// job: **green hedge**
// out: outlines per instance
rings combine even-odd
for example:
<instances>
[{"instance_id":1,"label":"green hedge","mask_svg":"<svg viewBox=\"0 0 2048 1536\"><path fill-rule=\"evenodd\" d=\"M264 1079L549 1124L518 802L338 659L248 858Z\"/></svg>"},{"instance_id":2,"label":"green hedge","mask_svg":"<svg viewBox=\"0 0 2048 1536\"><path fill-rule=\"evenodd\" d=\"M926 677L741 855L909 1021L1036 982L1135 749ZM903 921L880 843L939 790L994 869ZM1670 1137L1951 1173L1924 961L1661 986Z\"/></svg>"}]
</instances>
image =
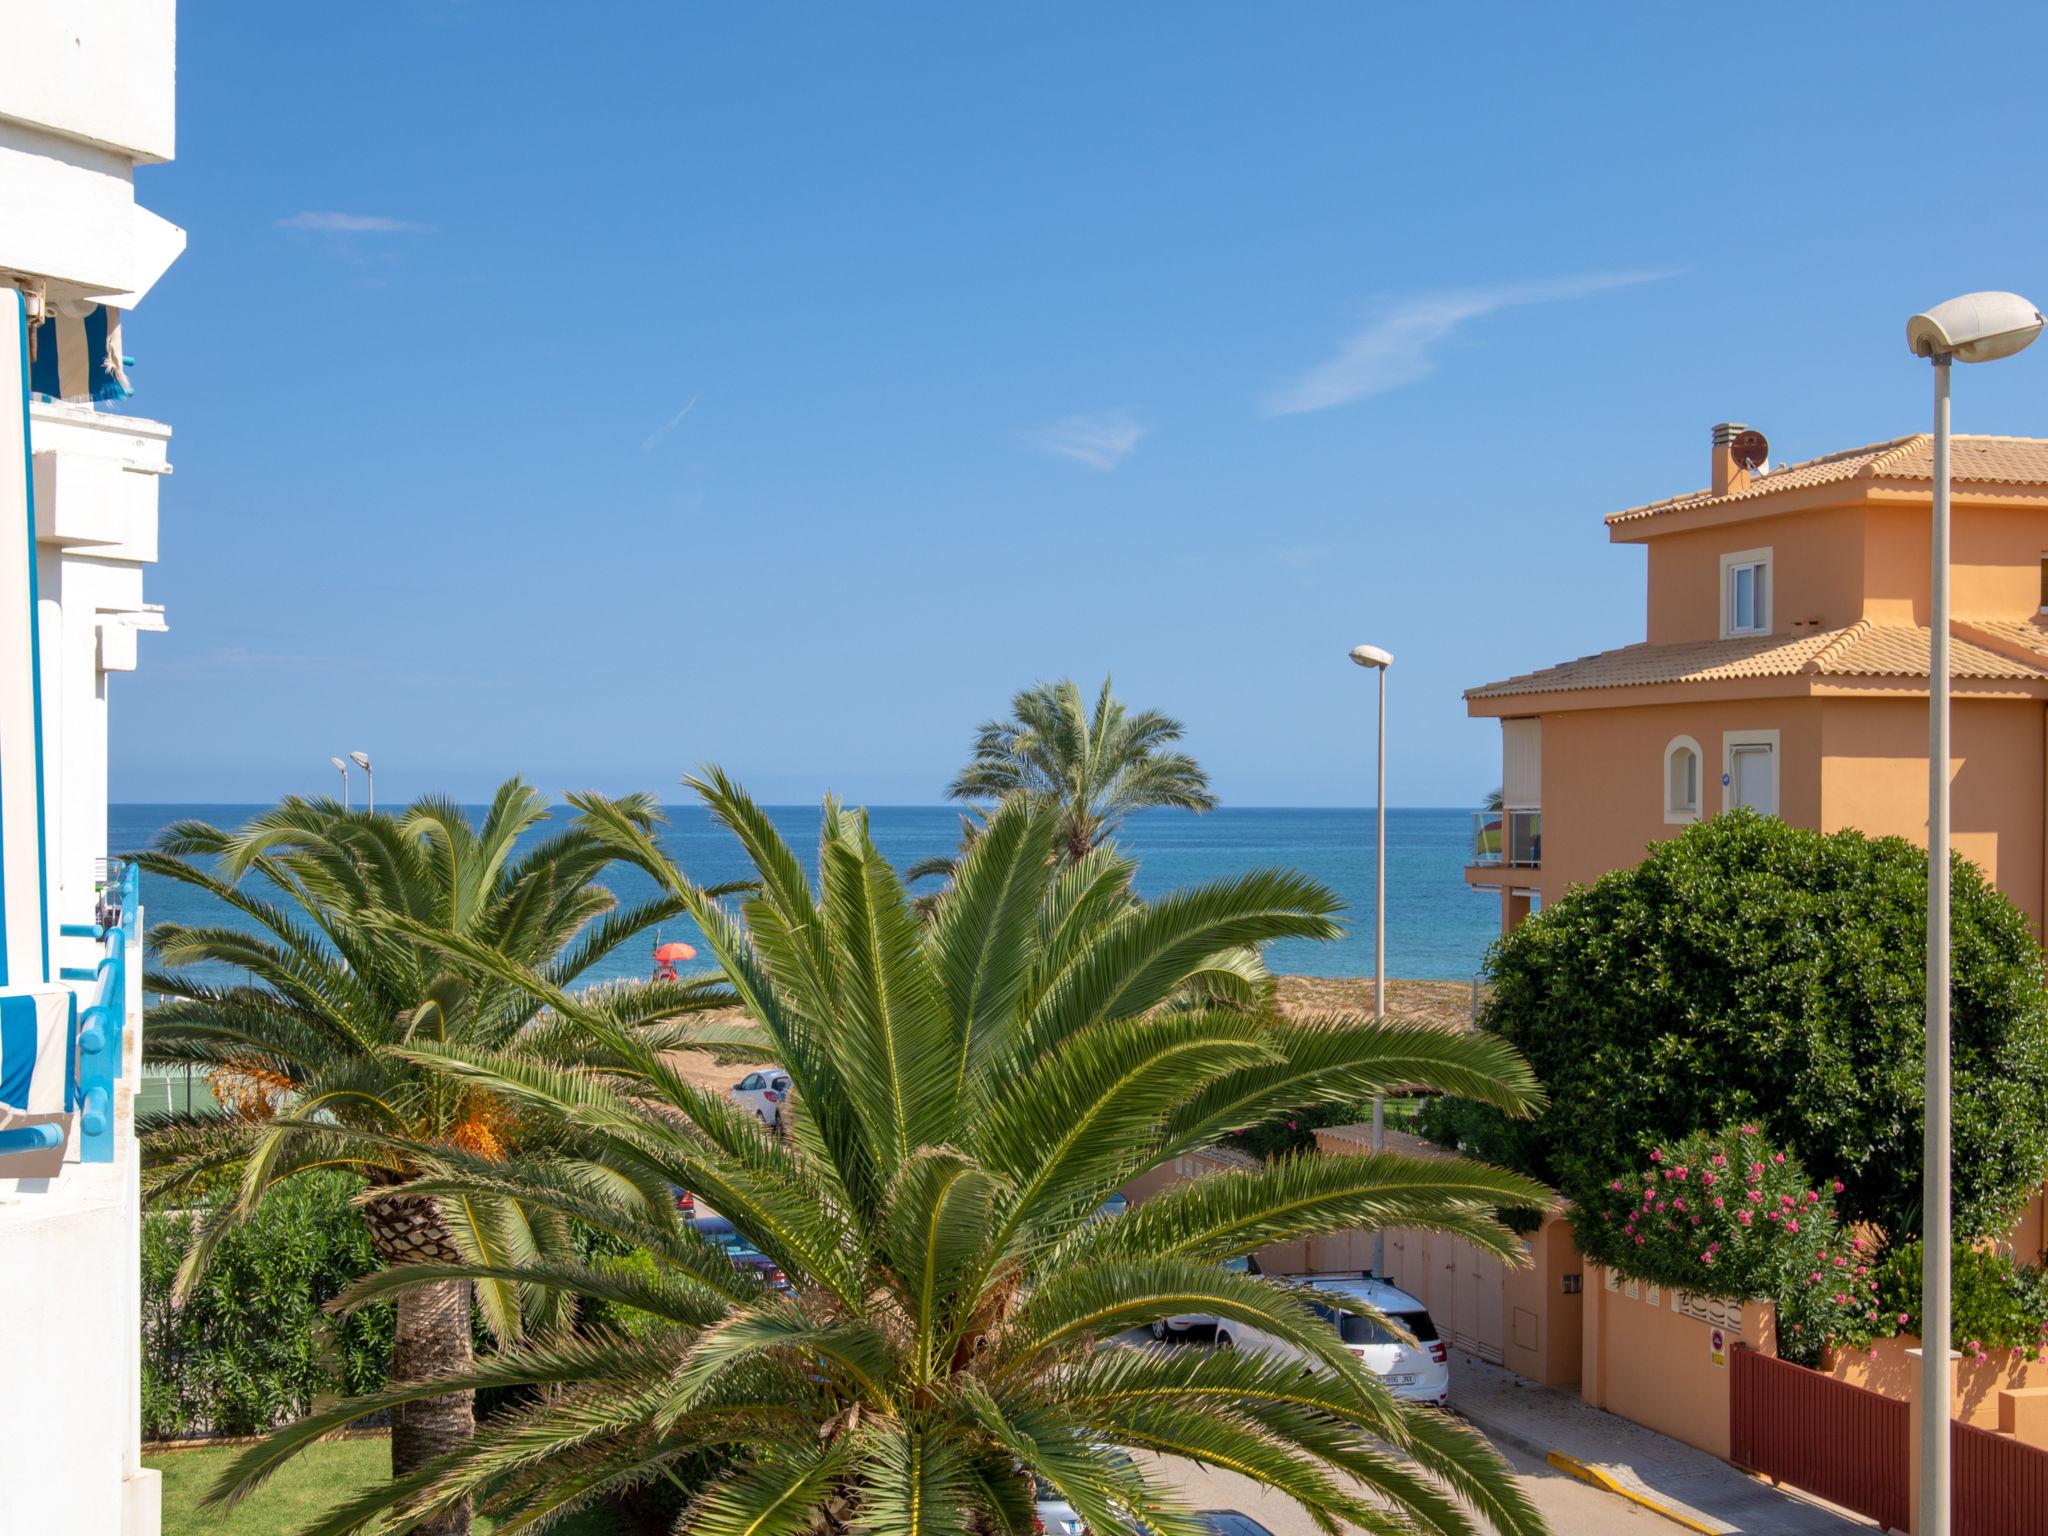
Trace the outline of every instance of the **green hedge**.
<instances>
[{"instance_id":1,"label":"green hedge","mask_svg":"<svg viewBox=\"0 0 2048 1536\"><path fill-rule=\"evenodd\" d=\"M317 1395L366 1393L384 1385L394 1322L389 1304L365 1307L344 1320L326 1317L322 1305L377 1265L361 1216L350 1203L360 1182L338 1172L295 1177L271 1191L253 1219L226 1233L191 1298L175 1307L170 1298L195 1217L186 1213L148 1213L142 1231L142 1433L145 1440L259 1433L308 1410Z\"/></svg>"},{"instance_id":2,"label":"green hedge","mask_svg":"<svg viewBox=\"0 0 2048 1536\"><path fill-rule=\"evenodd\" d=\"M1952 1347L1978 1358L1992 1352L2009 1352L2048 1361L2048 1275L2041 1266L2024 1266L2005 1254L1959 1245L1951 1250ZM1923 1249L1918 1240L1893 1249L1879 1270L1880 1296L1888 1333L1918 1334L1921 1330Z\"/></svg>"},{"instance_id":3,"label":"green hedge","mask_svg":"<svg viewBox=\"0 0 2048 1536\"><path fill-rule=\"evenodd\" d=\"M1608 1184L1637 1170L1647 1150L1736 1121L1752 1122L1818 1177L1845 1186L1836 1203L1845 1222L1873 1224L1892 1242L1919 1235L1926 853L1900 839L1805 830L1736 810L1655 845L1640 864L1571 891L1501 940L1488 961L1494 986L1481 1021L1521 1049L1550 1095L1546 1112L1526 1122L1468 1110L1454 1131L1471 1152L1540 1178L1584 1206ZM2023 913L1960 858L1952 865L1954 1214L1958 1234L1999 1233L2048 1173L2048 1002L2041 949Z\"/></svg>"}]
</instances>

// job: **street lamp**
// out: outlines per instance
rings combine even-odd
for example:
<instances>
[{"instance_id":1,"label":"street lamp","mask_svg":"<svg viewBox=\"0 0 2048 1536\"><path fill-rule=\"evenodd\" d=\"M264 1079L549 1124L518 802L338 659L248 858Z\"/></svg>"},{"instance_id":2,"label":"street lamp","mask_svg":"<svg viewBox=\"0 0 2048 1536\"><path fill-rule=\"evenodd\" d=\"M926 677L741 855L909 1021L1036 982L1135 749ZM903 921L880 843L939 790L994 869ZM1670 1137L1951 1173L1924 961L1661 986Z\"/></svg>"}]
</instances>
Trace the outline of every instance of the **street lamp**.
<instances>
[{"instance_id":1,"label":"street lamp","mask_svg":"<svg viewBox=\"0 0 2048 1536\"><path fill-rule=\"evenodd\" d=\"M337 756L330 756L330 764L340 772L342 784L342 795L344 811L348 811L349 803L348 778L348 768L343 759Z\"/></svg>"},{"instance_id":2,"label":"street lamp","mask_svg":"<svg viewBox=\"0 0 2048 1536\"><path fill-rule=\"evenodd\" d=\"M367 754L361 751L352 751L347 756L364 772L366 779L366 795L367 811L374 815L374 781L371 761Z\"/></svg>"},{"instance_id":3,"label":"street lamp","mask_svg":"<svg viewBox=\"0 0 2048 1536\"><path fill-rule=\"evenodd\" d=\"M1950 363L1983 362L2011 356L2027 347L2043 329L2044 318L2030 301L2011 293L1980 291L1947 301L1908 320L1909 349L1931 360L1934 370L1934 412L1930 634L1930 720L1926 1030L1923 1096L1923 1258L1921 1491L1918 1530L1922 1536L1950 1536L1951 1471L1949 1414L1932 1406L1949 1402L1949 1343L1952 1330L1951 1263L1950 898L1950 679L1949 675L1950 445Z\"/></svg>"},{"instance_id":4,"label":"street lamp","mask_svg":"<svg viewBox=\"0 0 2048 1536\"><path fill-rule=\"evenodd\" d=\"M1376 671L1378 679L1378 724L1377 737L1375 951L1374 1016L1376 1023L1384 1018L1385 987L1386 752L1386 679L1393 660L1389 651L1363 643L1351 649L1349 658L1360 666ZM1372 1123L1372 1149L1376 1155L1384 1150L1384 1094L1376 1092L1373 1098ZM1376 1228L1373 1239L1373 1273L1376 1278L1384 1278L1384 1234Z\"/></svg>"}]
</instances>

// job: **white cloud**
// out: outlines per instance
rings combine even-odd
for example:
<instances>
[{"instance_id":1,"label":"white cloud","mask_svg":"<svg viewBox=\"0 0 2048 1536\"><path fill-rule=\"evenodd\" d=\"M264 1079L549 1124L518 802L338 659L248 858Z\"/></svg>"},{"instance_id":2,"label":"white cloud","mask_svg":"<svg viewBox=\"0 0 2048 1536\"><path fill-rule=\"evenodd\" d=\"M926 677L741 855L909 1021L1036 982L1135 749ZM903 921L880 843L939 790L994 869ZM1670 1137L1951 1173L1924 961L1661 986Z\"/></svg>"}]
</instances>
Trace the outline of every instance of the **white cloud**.
<instances>
[{"instance_id":1,"label":"white cloud","mask_svg":"<svg viewBox=\"0 0 2048 1536\"><path fill-rule=\"evenodd\" d=\"M370 215L328 211L304 211L276 220L277 227L297 231L333 234L387 234L432 232L432 226L379 215Z\"/></svg>"},{"instance_id":2,"label":"white cloud","mask_svg":"<svg viewBox=\"0 0 2048 1536\"><path fill-rule=\"evenodd\" d=\"M1416 296L1393 305L1374 322L1344 342L1333 357L1274 393L1265 404L1268 415L1288 415L1325 409L1417 381L1434 370L1433 348L1465 323L1505 309L1532 304L1581 299L1614 289L1657 281L1674 274L1668 271L1602 273L1538 282Z\"/></svg>"},{"instance_id":3,"label":"white cloud","mask_svg":"<svg viewBox=\"0 0 2048 1536\"><path fill-rule=\"evenodd\" d=\"M702 396L694 394L676 413L647 437L640 446L643 452L650 451L669 435L694 408Z\"/></svg>"},{"instance_id":4,"label":"white cloud","mask_svg":"<svg viewBox=\"0 0 2048 1536\"><path fill-rule=\"evenodd\" d=\"M1071 460L1099 472L1113 471L1134 449L1147 430L1127 412L1118 411L1068 417L1024 434L1025 441L1039 452Z\"/></svg>"}]
</instances>

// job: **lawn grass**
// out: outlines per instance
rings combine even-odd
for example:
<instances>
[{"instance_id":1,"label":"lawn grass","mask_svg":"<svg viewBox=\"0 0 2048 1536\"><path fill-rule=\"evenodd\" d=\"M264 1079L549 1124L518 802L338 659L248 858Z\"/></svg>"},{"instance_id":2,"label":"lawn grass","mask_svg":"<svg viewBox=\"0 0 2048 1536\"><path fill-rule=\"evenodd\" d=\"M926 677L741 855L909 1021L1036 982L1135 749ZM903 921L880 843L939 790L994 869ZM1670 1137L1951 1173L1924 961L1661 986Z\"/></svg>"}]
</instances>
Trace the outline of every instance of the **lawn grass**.
<instances>
[{"instance_id":1,"label":"lawn grass","mask_svg":"<svg viewBox=\"0 0 2048 1536\"><path fill-rule=\"evenodd\" d=\"M262 1488L229 1511L200 1508L200 1499L239 1450L231 1448L184 1450L144 1456L144 1465L162 1470L162 1536L287 1536L345 1499L388 1477L390 1449L387 1437L319 1442L285 1464ZM562 1536L610 1536L611 1527L596 1515L584 1515L557 1528ZM477 1520L477 1532L490 1532L494 1522Z\"/></svg>"}]
</instances>

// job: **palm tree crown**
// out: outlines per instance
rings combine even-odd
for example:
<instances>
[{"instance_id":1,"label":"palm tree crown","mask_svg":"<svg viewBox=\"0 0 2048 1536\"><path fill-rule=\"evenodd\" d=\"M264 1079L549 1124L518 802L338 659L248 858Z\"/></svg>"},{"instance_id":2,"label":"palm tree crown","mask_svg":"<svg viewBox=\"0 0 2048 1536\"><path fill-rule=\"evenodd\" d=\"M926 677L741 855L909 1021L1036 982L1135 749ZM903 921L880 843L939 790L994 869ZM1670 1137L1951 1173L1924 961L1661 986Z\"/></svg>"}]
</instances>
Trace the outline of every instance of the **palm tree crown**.
<instances>
[{"instance_id":1,"label":"palm tree crown","mask_svg":"<svg viewBox=\"0 0 2048 1536\"><path fill-rule=\"evenodd\" d=\"M995 802L1021 793L1051 802L1061 809L1058 846L1068 859L1080 859L1115 830L1125 813L1149 807L1178 807L1200 812L1217 806L1204 771L1192 755L1166 749L1185 735L1182 723L1154 709L1130 714L1105 679L1091 715L1071 678L1023 689L1013 699L1009 719L987 721L978 730L973 757L948 789L950 799Z\"/></svg>"},{"instance_id":2,"label":"palm tree crown","mask_svg":"<svg viewBox=\"0 0 2048 1536\"><path fill-rule=\"evenodd\" d=\"M399 816L346 811L332 802L289 799L233 832L194 820L173 824L137 862L153 875L205 890L245 922L154 928L145 1050L150 1062L206 1066L229 1115L161 1115L144 1123L145 1192L154 1199L230 1188L200 1219L179 1283L190 1287L225 1228L248 1215L269 1187L305 1168L347 1166L369 1182L364 1214L378 1255L388 1264L540 1254L566 1241L560 1222L503 1200L440 1201L400 1190L438 1147L498 1162L517 1148L515 1105L490 1089L424 1070L401 1052L423 1042L545 1055L581 1044L539 1017L544 1000L528 989L374 921L392 914L510 958L550 986L564 987L625 940L683 909L672 895L621 912L597 878L615 858L610 837L580 825L518 845L548 817L540 795L516 778L501 786L479 826L452 802L425 798ZM454 1282L401 1300L393 1377L417 1381L469 1358L469 1285ZM471 1429L466 1397L401 1414L393 1438L394 1465L402 1472L459 1442ZM593 999L587 1006L629 1025L729 1000L727 989L699 981ZM489 1323L504 1337L519 1332L522 1299L516 1288L488 1281L477 1294ZM652 804L634 799L615 808L617 818L645 827ZM436 1529L463 1528L457 1513Z\"/></svg>"},{"instance_id":3,"label":"palm tree crown","mask_svg":"<svg viewBox=\"0 0 2048 1536\"><path fill-rule=\"evenodd\" d=\"M559 1002L602 1046L603 1065L571 1070L471 1044L420 1041L409 1054L461 1085L511 1097L581 1137L552 1160L497 1165L452 1148L409 1191L445 1200L488 1194L596 1226L632 1243L645 1261L629 1268L537 1263L395 1269L361 1282L353 1302L461 1273L613 1303L641 1320L632 1330L530 1338L462 1376L343 1403L245 1454L216 1492L234 1498L328 1428L447 1387L540 1386L539 1398L485 1425L466 1449L334 1512L315 1532L412 1529L471 1496L519 1530L647 1480L712 1463L679 1527L704 1536L858 1530L904 1536L1032 1531L1034 1477L1056 1487L1095 1527L1194 1536L1202 1527L1118 1446L1228 1467L1292 1495L1318 1520L1385 1530L1536 1532L1542 1525L1486 1444L1438 1412L1396 1402L1289 1287L1221 1267L1264 1244L1364 1223L1452 1231L1510 1258L1520 1249L1490 1211L1548 1199L1526 1179L1468 1162L1302 1157L1183 1184L1120 1216L1101 1212L1108 1195L1141 1174L1277 1110L1422 1082L1524 1112L1539 1098L1525 1065L1498 1039L1394 1021L1296 1021L1216 1004L1186 984L1218 955L1278 937L1330 938L1335 899L1303 876L1263 871L1135 904L1129 862L1103 848L1063 866L1050 857L1063 828L1055 808L1017 798L996 809L930 921L921 924L861 817L827 806L816 887L757 807L714 771L698 789L751 854L759 883L737 914L692 888L633 819L590 797L579 806L688 908L794 1090L789 1130L776 1136L606 1017ZM1315 1375L1255 1353L1168 1351L1123 1342L1132 1328L1183 1310L1237 1319L1286 1339L1316 1362ZM672 1185L720 1212L788 1277L787 1292L743 1272L674 1211ZM444 941L457 956L527 985L516 966L467 943Z\"/></svg>"}]
</instances>

